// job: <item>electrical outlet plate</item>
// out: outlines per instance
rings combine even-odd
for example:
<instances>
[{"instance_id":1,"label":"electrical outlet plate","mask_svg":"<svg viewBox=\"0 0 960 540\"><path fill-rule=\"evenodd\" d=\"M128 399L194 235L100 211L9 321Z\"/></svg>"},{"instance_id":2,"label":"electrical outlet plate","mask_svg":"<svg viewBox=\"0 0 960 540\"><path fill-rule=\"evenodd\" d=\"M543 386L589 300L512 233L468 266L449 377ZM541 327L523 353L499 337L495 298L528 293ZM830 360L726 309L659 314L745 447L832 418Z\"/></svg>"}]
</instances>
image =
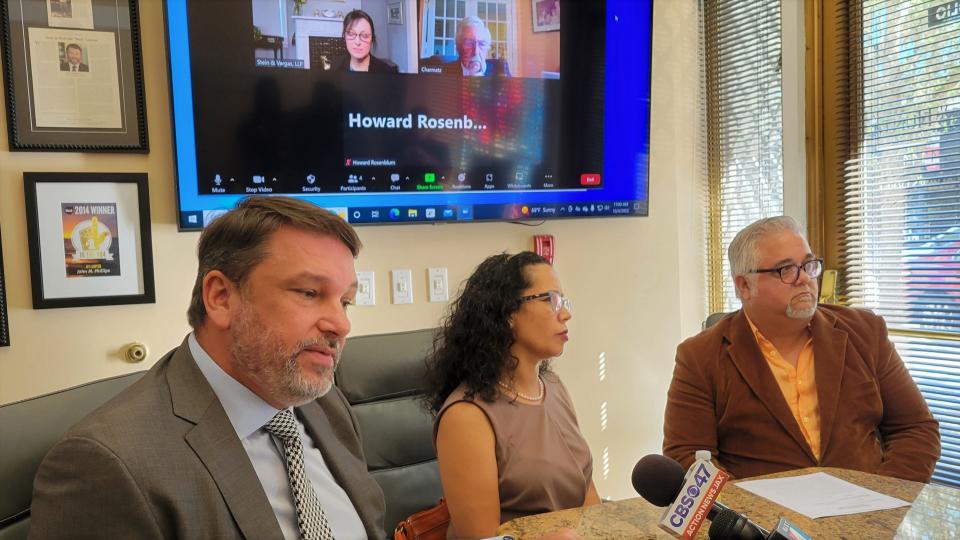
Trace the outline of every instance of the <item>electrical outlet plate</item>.
<instances>
[{"instance_id":1,"label":"electrical outlet plate","mask_svg":"<svg viewBox=\"0 0 960 540\"><path fill-rule=\"evenodd\" d=\"M373 271L357 271L357 292L355 301L355 305L360 306L371 306L375 305L375 275Z\"/></svg>"},{"instance_id":2,"label":"electrical outlet plate","mask_svg":"<svg viewBox=\"0 0 960 540\"><path fill-rule=\"evenodd\" d=\"M447 267L435 267L427 269L427 273L429 297L429 302L444 302L448 301L448 290Z\"/></svg>"},{"instance_id":3,"label":"electrical outlet plate","mask_svg":"<svg viewBox=\"0 0 960 540\"><path fill-rule=\"evenodd\" d=\"M412 270L408 269L395 269L391 271L391 282L392 304L413 304Z\"/></svg>"}]
</instances>

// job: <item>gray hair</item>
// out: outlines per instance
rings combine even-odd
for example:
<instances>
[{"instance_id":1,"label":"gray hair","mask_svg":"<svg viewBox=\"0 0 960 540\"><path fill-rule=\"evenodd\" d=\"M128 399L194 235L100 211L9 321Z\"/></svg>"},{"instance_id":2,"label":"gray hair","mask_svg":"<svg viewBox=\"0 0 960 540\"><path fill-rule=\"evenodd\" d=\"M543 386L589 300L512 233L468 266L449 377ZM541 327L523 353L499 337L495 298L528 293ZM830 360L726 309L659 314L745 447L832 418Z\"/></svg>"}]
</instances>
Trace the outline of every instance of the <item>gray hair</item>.
<instances>
[{"instance_id":1,"label":"gray hair","mask_svg":"<svg viewBox=\"0 0 960 540\"><path fill-rule=\"evenodd\" d=\"M462 36L462 32L464 28L469 26L485 33L487 39L490 40L493 36L483 20L475 16L470 15L465 17L458 23L455 39L458 44L460 43Z\"/></svg>"},{"instance_id":2,"label":"gray hair","mask_svg":"<svg viewBox=\"0 0 960 540\"><path fill-rule=\"evenodd\" d=\"M760 239L772 233L787 231L793 232L804 238L804 234L797 222L790 216L776 216L758 220L752 223L737 233L728 248L728 254L731 276L734 280L739 276L745 276L749 281L756 276L748 273L756 269L760 261L760 255L757 250L757 244ZM741 297L738 289L736 290L737 298Z\"/></svg>"}]
</instances>

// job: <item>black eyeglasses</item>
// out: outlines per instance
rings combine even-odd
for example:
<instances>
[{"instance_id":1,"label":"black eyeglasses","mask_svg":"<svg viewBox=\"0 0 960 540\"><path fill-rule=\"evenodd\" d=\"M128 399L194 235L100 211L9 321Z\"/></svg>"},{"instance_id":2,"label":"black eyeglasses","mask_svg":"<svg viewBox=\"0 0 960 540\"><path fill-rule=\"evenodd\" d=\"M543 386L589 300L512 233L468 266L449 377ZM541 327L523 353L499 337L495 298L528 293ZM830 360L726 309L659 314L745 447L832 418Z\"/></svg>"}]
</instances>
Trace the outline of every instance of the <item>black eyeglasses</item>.
<instances>
[{"instance_id":1,"label":"black eyeglasses","mask_svg":"<svg viewBox=\"0 0 960 540\"><path fill-rule=\"evenodd\" d=\"M561 309L565 309L572 314L572 305L569 299L565 297L559 292L551 290L547 292L524 296L520 297L519 301L523 302L540 299L549 299L551 307L555 313L560 314Z\"/></svg>"},{"instance_id":2,"label":"black eyeglasses","mask_svg":"<svg viewBox=\"0 0 960 540\"><path fill-rule=\"evenodd\" d=\"M823 259L818 258L805 261L799 264L790 264L770 269L757 269L749 271L748 273L778 273L781 281L785 284L795 284L799 279L801 269L811 278L816 278L822 273Z\"/></svg>"},{"instance_id":3,"label":"black eyeglasses","mask_svg":"<svg viewBox=\"0 0 960 540\"><path fill-rule=\"evenodd\" d=\"M364 33L359 33L349 30L344 34L345 39L349 41L358 38L361 40L359 41L366 43L371 41L372 37L371 33L362 32Z\"/></svg>"}]
</instances>

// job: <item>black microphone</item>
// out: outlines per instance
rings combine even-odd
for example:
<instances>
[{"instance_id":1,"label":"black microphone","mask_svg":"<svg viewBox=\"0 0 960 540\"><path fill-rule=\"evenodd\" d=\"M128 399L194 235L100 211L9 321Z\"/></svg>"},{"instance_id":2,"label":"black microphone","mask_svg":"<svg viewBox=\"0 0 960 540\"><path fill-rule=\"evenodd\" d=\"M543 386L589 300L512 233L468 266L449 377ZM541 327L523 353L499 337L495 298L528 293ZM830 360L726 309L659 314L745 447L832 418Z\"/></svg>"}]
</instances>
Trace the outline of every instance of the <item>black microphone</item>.
<instances>
[{"instance_id":1,"label":"black microphone","mask_svg":"<svg viewBox=\"0 0 960 540\"><path fill-rule=\"evenodd\" d=\"M723 540L727 539L734 540L766 540L770 533L767 533L761 528L752 523L747 517L729 508L725 507L714 515L712 509L710 514L711 525L709 529L708 536L709 540ZM720 505L717 502L715 506ZM765 534L761 533L762 530Z\"/></svg>"},{"instance_id":2,"label":"black microphone","mask_svg":"<svg viewBox=\"0 0 960 540\"><path fill-rule=\"evenodd\" d=\"M677 461L661 455L651 454L640 459L634 467L631 478L634 489L647 501L658 507L672 507L682 497L681 490L685 481L686 472ZM752 522L748 518L718 502L713 503L707 514L707 519L712 522L709 536L710 540L764 540L770 533L766 530ZM722 518L721 525L717 525L717 520Z\"/></svg>"},{"instance_id":3,"label":"black microphone","mask_svg":"<svg viewBox=\"0 0 960 540\"><path fill-rule=\"evenodd\" d=\"M759 540L811 540L811 536L784 517L781 517L775 529L770 531L765 537L758 536L755 532L751 531L752 524L746 516L740 514L729 508L725 508L716 514L708 531L708 539L713 540L755 538ZM757 527L760 531L764 529Z\"/></svg>"}]
</instances>

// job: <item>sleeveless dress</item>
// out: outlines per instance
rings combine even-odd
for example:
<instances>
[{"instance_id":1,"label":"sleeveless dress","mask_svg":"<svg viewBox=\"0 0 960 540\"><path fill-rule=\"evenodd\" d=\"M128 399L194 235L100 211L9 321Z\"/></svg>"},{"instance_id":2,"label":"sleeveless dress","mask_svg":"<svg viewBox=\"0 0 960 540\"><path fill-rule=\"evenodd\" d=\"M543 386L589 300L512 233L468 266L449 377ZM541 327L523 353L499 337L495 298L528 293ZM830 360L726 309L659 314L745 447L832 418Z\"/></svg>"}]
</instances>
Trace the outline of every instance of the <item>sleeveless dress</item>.
<instances>
[{"instance_id":1,"label":"sleeveless dress","mask_svg":"<svg viewBox=\"0 0 960 540\"><path fill-rule=\"evenodd\" d=\"M592 457L588 446L579 429L573 406L566 388L555 374L549 372L542 375L545 389L544 399L538 404L521 403L501 394L492 402L464 399L465 388L462 384L447 398L434 423L434 445L440 420L447 409L454 404L463 401L473 404L483 411L491 424L496 439L495 450L498 473L501 524L518 517L582 506L592 478Z\"/></svg>"}]
</instances>

